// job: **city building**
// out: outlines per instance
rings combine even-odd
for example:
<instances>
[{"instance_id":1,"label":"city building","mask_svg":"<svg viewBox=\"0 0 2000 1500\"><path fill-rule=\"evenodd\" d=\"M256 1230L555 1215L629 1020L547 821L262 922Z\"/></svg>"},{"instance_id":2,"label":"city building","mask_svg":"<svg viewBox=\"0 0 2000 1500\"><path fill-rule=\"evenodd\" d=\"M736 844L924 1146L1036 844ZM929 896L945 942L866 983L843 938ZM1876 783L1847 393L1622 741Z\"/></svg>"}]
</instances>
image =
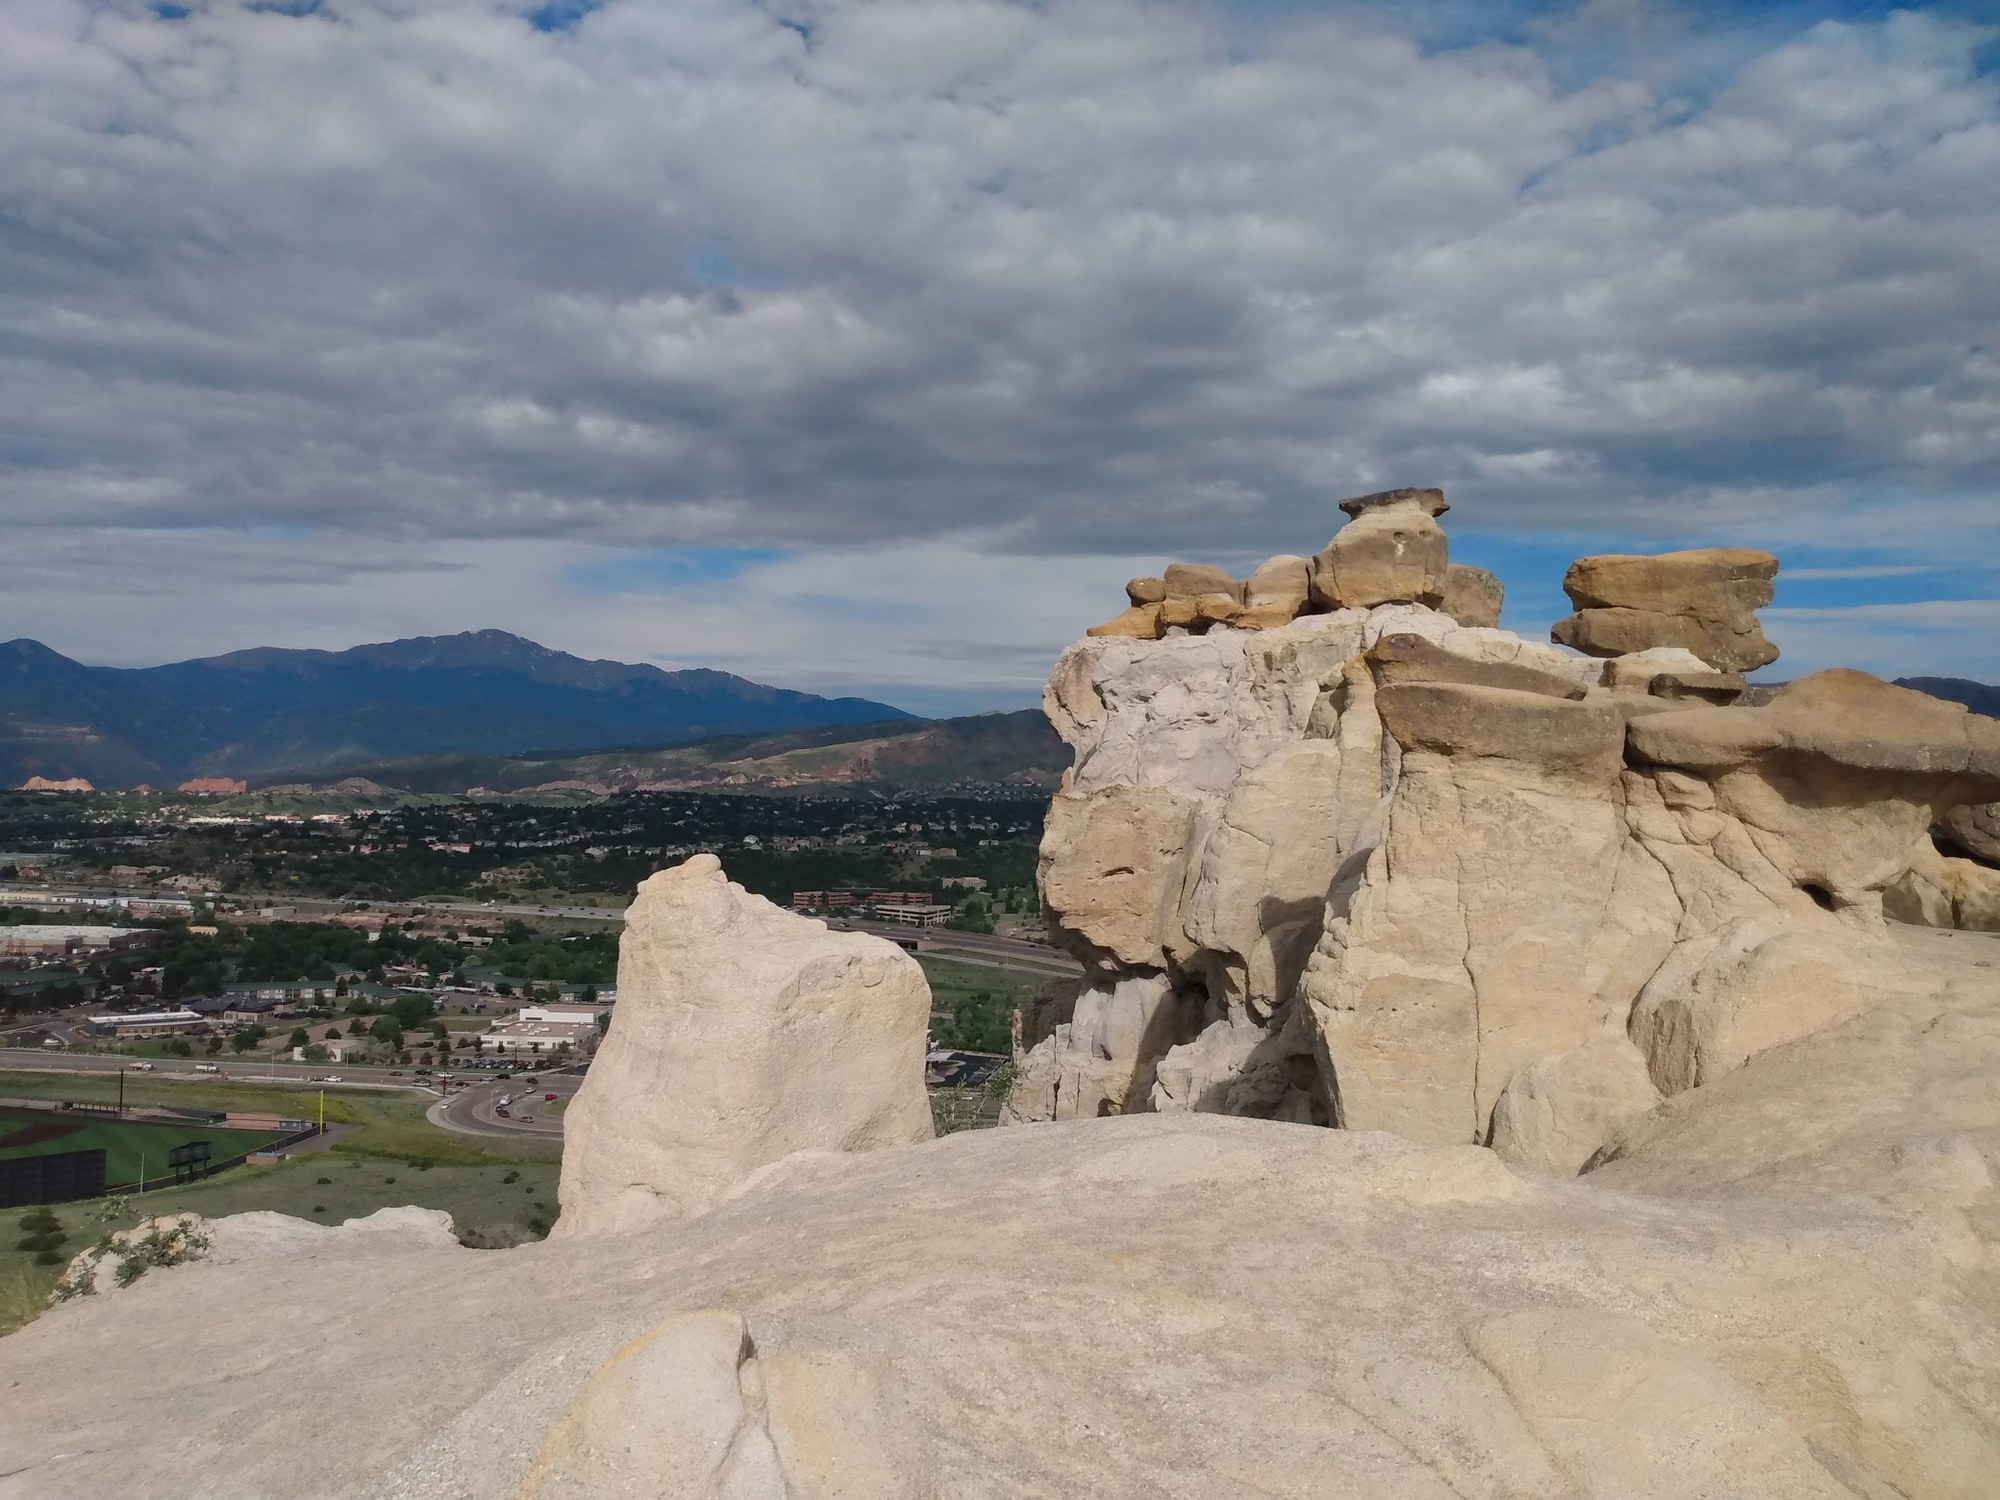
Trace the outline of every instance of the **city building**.
<instances>
[{"instance_id":1,"label":"city building","mask_svg":"<svg viewBox=\"0 0 2000 1500\"><path fill-rule=\"evenodd\" d=\"M581 1021L514 1020L497 1021L477 1038L485 1050L505 1055L554 1056L566 1043L570 1054L577 1054L594 1045L600 1034L594 1015Z\"/></svg>"},{"instance_id":2,"label":"city building","mask_svg":"<svg viewBox=\"0 0 2000 1500\"><path fill-rule=\"evenodd\" d=\"M210 1024L208 1019L191 1009L181 1008L170 1011L90 1016L86 1023L95 1034L127 1039L167 1036L204 1029Z\"/></svg>"},{"instance_id":3,"label":"city building","mask_svg":"<svg viewBox=\"0 0 2000 1500\"><path fill-rule=\"evenodd\" d=\"M927 927L942 926L950 920L956 910L952 905L932 903L918 904L884 903L873 906L872 913L876 919L910 926Z\"/></svg>"},{"instance_id":4,"label":"city building","mask_svg":"<svg viewBox=\"0 0 2000 1500\"><path fill-rule=\"evenodd\" d=\"M140 951L155 944L160 936L156 929L89 925L24 924L0 927L0 958L51 958L87 953L119 953Z\"/></svg>"}]
</instances>

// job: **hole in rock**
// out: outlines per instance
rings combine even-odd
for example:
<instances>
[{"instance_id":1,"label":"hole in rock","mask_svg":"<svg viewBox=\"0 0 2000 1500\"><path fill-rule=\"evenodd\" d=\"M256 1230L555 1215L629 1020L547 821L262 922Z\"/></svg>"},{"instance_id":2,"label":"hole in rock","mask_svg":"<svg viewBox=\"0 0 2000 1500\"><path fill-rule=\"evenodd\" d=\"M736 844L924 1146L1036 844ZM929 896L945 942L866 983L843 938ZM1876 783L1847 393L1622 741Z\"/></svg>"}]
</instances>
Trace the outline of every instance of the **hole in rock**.
<instances>
[{"instance_id":1,"label":"hole in rock","mask_svg":"<svg viewBox=\"0 0 2000 1500\"><path fill-rule=\"evenodd\" d=\"M1836 903L1831 891L1823 885L1812 882L1805 882L1798 887L1806 894L1823 910L1831 911L1835 909Z\"/></svg>"}]
</instances>

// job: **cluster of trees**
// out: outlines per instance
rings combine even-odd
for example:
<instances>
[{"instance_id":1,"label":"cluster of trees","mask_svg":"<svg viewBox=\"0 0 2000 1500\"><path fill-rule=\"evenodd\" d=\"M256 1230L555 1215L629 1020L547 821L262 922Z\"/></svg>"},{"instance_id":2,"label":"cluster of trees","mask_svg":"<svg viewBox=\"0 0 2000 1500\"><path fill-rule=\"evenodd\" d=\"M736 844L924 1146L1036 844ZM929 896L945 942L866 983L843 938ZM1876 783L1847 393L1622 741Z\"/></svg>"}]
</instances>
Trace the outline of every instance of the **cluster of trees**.
<instances>
[{"instance_id":1,"label":"cluster of trees","mask_svg":"<svg viewBox=\"0 0 2000 1500\"><path fill-rule=\"evenodd\" d=\"M555 937L538 933L519 920L508 921L484 960L510 979L593 985L609 983L616 974L618 931L610 928Z\"/></svg>"},{"instance_id":2,"label":"cluster of trees","mask_svg":"<svg viewBox=\"0 0 2000 1500\"><path fill-rule=\"evenodd\" d=\"M1012 1036L1012 1015L1017 1007L1009 1000L984 989L959 997L950 1004L949 1020L933 1022L933 1042L943 1047L989 1053L1004 1053L1010 1051Z\"/></svg>"}]
</instances>

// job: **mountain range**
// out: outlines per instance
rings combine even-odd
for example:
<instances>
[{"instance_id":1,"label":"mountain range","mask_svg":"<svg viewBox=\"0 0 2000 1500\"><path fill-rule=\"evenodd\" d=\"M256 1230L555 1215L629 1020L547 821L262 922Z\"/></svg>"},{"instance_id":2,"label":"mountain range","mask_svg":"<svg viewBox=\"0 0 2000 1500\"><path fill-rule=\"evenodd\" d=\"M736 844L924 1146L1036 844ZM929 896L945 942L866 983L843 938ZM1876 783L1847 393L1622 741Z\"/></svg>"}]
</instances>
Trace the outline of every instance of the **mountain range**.
<instances>
[{"instance_id":1,"label":"mountain range","mask_svg":"<svg viewBox=\"0 0 2000 1500\"><path fill-rule=\"evenodd\" d=\"M191 777L251 777L453 754L569 753L627 745L665 746L730 736L845 725L919 722L894 706L859 698L831 698L771 687L713 669L674 670L571 656L510 634L492 630L364 645L339 652L261 648L146 668L85 666L30 638L0 644L0 785L17 786L29 777L85 778L97 786L172 785Z\"/></svg>"},{"instance_id":2,"label":"mountain range","mask_svg":"<svg viewBox=\"0 0 2000 1500\"><path fill-rule=\"evenodd\" d=\"M1054 790L1073 756L1038 709L936 720L908 720L811 728L754 736L731 736L676 746L602 751L576 755L446 756L341 768L311 778L318 788L345 781L362 792L377 789L443 794L575 791L600 795L633 790L709 790L777 791L796 789L873 791L934 790L965 783L1004 784L1035 792ZM288 778L281 773L252 783L254 791L286 791Z\"/></svg>"}]
</instances>

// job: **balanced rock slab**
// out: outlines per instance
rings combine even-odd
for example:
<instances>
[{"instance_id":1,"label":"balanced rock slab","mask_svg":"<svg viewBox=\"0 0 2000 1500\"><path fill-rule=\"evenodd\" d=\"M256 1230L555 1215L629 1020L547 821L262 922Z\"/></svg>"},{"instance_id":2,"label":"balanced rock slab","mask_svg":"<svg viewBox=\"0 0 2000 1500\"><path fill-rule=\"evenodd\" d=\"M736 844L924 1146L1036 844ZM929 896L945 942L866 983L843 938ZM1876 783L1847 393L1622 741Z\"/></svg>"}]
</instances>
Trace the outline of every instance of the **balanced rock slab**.
<instances>
[{"instance_id":1,"label":"balanced rock slab","mask_svg":"<svg viewBox=\"0 0 2000 1500\"><path fill-rule=\"evenodd\" d=\"M1449 509L1440 490L1432 489L1398 489L1342 501L1340 508L1352 518L1313 559L1312 600L1328 609L1367 608L1395 601L1436 605L1445 586L1449 544L1435 517Z\"/></svg>"},{"instance_id":2,"label":"balanced rock slab","mask_svg":"<svg viewBox=\"0 0 2000 1500\"><path fill-rule=\"evenodd\" d=\"M1778 562L1771 554L1751 549L1692 549L1657 555L1607 555L1582 558L1571 565L1563 584L1576 612L1551 628L1552 639L1593 656L1612 657L1657 647L1680 647L1691 651L1710 667L1725 671L1748 671L1775 661L1780 653L1763 635L1754 611L1771 601Z\"/></svg>"},{"instance_id":3,"label":"balanced rock slab","mask_svg":"<svg viewBox=\"0 0 2000 1500\"><path fill-rule=\"evenodd\" d=\"M832 932L820 921L794 915L728 881L715 855L700 854L643 882L628 913L620 951L616 1018L566 1116L558 1238L610 1233L705 1211L758 1169L800 1151L854 1152L929 1140L934 1132L922 1076L931 997L921 969L902 948L869 934Z\"/></svg>"}]
</instances>

